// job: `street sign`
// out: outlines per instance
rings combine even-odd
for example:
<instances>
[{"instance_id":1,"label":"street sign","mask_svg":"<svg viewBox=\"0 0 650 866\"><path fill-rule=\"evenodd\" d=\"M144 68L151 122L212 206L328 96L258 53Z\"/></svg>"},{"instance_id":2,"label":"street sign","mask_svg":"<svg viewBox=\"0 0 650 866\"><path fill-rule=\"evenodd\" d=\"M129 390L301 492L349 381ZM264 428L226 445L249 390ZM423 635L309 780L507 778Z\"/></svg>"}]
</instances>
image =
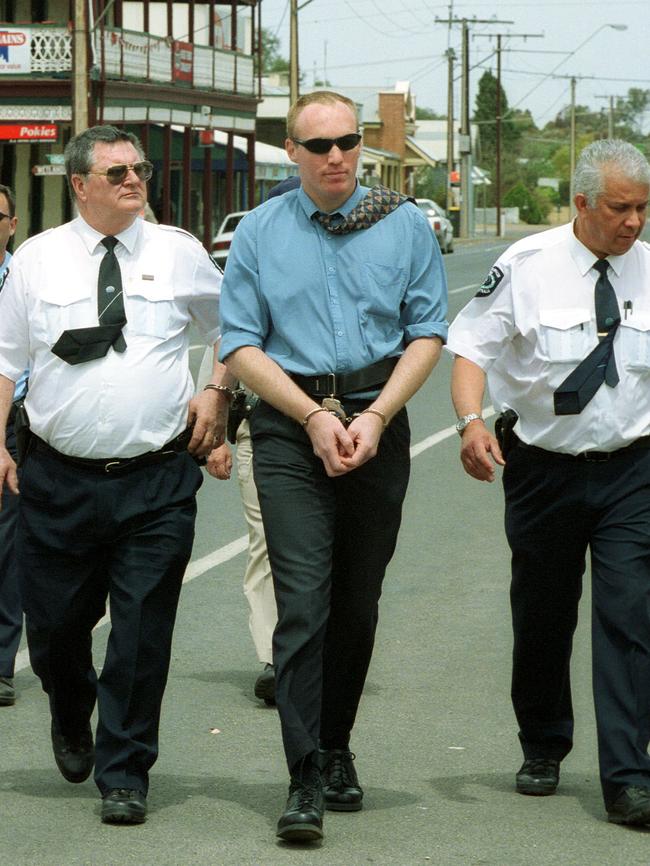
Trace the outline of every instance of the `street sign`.
<instances>
[{"instance_id":1,"label":"street sign","mask_svg":"<svg viewBox=\"0 0 650 866\"><path fill-rule=\"evenodd\" d=\"M66 174L65 166L61 164L52 164L50 165L34 165L31 170L33 175L40 176L52 176L56 175L61 176Z\"/></svg>"}]
</instances>

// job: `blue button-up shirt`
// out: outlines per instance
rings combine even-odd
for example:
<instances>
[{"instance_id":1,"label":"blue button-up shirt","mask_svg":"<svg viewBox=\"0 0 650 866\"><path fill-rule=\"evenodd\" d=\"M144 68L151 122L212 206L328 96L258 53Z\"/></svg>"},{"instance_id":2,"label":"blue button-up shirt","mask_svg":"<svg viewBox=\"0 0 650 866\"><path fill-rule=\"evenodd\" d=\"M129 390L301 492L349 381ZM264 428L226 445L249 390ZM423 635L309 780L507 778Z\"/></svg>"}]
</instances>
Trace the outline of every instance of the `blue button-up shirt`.
<instances>
[{"instance_id":1,"label":"blue button-up shirt","mask_svg":"<svg viewBox=\"0 0 650 866\"><path fill-rule=\"evenodd\" d=\"M13 397L14 401L18 400L25 396L27 389L28 372L24 372L16 383ZM0 265L0 291L6 278L9 264L11 260L12 256L8 251L5 251L4 259Z\"/></svg>"},{"instance_id":2,"label":"blue button-up shirt","mask_svg":"<svg viewBox=\"0 0 650 866\"><path fill-rule=\"evenodd\" d=\"M241 346L258 346L287 372L307 375L360 369L386 357L399 356L410 341L422 337L447 338L447 300L446 279L439 248L426 217L411 203L403 204L371 228L335 236L311 217L318 209L301 187L265 202L245 217L238 225L229 251L221 297L222 336L220 354L222 359ZM346 216L369 190L359 185L338 211Z\"/></svg>"}]
</instances>

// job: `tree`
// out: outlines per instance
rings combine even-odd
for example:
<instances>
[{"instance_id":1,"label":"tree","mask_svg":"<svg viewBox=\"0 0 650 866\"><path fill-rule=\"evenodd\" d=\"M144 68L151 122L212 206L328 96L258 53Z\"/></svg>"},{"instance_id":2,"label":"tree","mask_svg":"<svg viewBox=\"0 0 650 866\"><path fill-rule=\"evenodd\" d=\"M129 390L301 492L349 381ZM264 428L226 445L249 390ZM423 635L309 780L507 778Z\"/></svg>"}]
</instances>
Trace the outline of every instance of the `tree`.
<instances>
[{"instance_id":1,"label":"tree","mask_svg":"<svg viewBox=\"0 0 650 866\"><path fill-rule=\"evenodd\" d=\"M497 78L489 71L485 71L479 82L473 121L479 124L480 129L479 133L481 145L481 160L488 168L493 169L496 153L497 84ZM521 137L521 132L510 114L505 90L501 86L500 90L501 114L501 145L502 153L512 154L515 145ZM526 117L525 112L518 115Z\"/></svg>"},{"instance_id":2,"label":"tree","mask_svg":"<svg viewBox=\"0 0 650 866\"><path fill-rule=\"evenodd\" d=\"M280 41L279 37L266 28L262 28L261 36L262 46L262 68L264 74L279 72L289 71L290 65L289 60L283 57L280 52Z\"/></svg>"},{"instance_id":3,"label":"tree","mask_svg":"<svg viewBox=\"0 0 650 866\"><path fill-rule=\"evenodd\" d=\"M446 115L442 115L437 113L432 109L425 107L421 107L416 105L416 120L429 120L446 119Z\"/></svg>"}]
</instances>

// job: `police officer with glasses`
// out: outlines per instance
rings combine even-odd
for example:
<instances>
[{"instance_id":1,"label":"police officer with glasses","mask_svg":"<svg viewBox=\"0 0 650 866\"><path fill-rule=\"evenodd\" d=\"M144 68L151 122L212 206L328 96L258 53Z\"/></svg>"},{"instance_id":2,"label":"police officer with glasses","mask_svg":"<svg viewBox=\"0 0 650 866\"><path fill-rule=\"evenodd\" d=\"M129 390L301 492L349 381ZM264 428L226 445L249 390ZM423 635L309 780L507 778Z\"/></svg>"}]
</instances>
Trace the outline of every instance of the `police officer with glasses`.
<instances>
[{"instance_id":1,"label":"police officer with glasses","mask_svg":"<svg viewBox=\"0 0 650 866\"><path fill-rule=\"evenodd\" d=\"M197 492L202 479L196 460L223 439L230 389L226 370L216 361L206 390L196 397L188 363L190 325L195 323L210 346L217 342L220 273L198 241L188 232L139 219L152 170L135 135L110 126L96 126L72 138L65 150L66 175L79 216L69 223L42 233L23 243L13 258L10 276L0 296L0 418L3 434L16 380L27 367L31 382L25 404L31 427L29 446L23 458L16 549L25 577L23 589L30 659L50 702L52 750L59 770L67 781L81 783L93 772L102 797L101 818L105 823L136 824L145 821L150 770L157 757L159 718L169 665L173 627L183 575L192 550ZM92 630L104 614L109 598L111 624L101 676L97 677L92 658ZM0 447L0 484L18 494L15 462L5 447ZM89 722L97 702L96 739Z\"/></svg>"}]
</instances>

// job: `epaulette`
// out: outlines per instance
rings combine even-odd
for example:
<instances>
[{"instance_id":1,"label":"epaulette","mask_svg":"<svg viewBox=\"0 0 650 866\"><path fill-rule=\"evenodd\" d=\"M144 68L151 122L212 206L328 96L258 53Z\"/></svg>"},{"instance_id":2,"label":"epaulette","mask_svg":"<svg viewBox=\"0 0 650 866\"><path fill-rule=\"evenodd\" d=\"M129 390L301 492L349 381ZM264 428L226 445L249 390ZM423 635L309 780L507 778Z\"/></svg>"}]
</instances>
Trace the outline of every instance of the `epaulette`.
<instances>
[{"instance_id":1,"label":"epaulette","mask_svg":"<svg viewBox=\"0 0 650 866\"><path fill-rule=\"evenodd\" d=\"M158 228L166 231L178 233L187 237L199 244L201 243L195 235L188 231L184 229L179 227L162 224L158 224Z\"/></svg>"},{"instance_id":2,"label":"epaulette","mask_svg":"<svg viewBox=\"0 0 650 866\"><path fill-rule=\"evenodd\" d=\"M46 229L41 232L26 239L18 246L14 254L15 255L20 251L28 247L32 242L45 236L55 231L58 227L52 227L47 229Z\"/></svg>"}]
</instances>

